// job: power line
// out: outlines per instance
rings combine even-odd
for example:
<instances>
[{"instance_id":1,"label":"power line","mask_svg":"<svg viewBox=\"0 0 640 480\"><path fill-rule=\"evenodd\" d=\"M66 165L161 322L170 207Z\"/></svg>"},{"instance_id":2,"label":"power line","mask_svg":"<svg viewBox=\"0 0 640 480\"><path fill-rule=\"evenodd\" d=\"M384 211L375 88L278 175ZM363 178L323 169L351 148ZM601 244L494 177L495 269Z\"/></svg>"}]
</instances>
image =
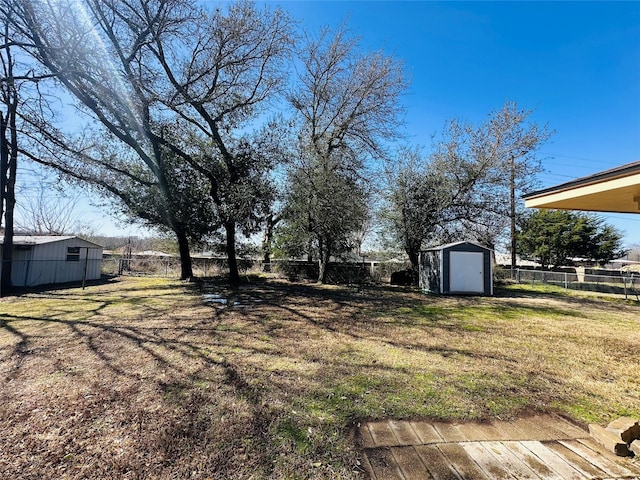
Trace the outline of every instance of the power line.
<instances>
[{"instance_id":1,"label":"power line","mask_svg":"<svg viewBox=\"0 0 640 480\"><path fill-rule=\"evenodd\" d=\"M623 217L623 216L613 214L609 214L602 212L597 212L603 215L607 215L605 216L620 219L627 221L640 222L640 218L635 218L631 217L633 214L629 213L630 217Z\"/></svg>"},{"instance_id":2,"label":"power line","mask_svg":"<svg viewBox=\"0 0 640 480\"><path fill-rule=\"evenodd\" d=\"M611 161L599 160L588 158L571 156L547 152L538 152L544 155L548 155L556 157L568 158L578 160L591 162L600 164L607 165L615 166L620 164L619 162Z\"/></svg>"},{"instance_id":3,"label":"power line","mask_svg":"<svg viewBox=\"0 0 640 480\"><path fill-rule=\"evenodd\" d=\"M573 175L569 175L556 173L549 172L545 172L539 175L542 177L551 177L566 178L570 178L574 179L577 178Z\"/></svg>"}]
</instances>

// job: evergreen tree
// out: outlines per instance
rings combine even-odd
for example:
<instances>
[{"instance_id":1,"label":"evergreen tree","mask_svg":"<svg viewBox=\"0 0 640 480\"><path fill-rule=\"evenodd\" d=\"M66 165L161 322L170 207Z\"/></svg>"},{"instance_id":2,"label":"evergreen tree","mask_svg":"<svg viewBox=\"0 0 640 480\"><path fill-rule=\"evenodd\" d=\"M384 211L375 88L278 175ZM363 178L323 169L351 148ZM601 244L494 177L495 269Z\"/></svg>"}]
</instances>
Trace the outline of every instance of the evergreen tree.
<instances>
[{"instance_id":1,"label":"evergreen tree","mask_svg":"<svg viewBox=\"0 0 640 480\"><path fill-rule=\"evenodd\" d=\"M603 265L614 259L623 256L625 252L621 244L622 234L610 225L606 224L602 218L594 214L559 210L537 210L525 216L521 223L518 239L520 246L520 251L523 258L540 262L544 270L551 267L572 266L575 258L583 258Z\"/></svg>"}]
</instances>

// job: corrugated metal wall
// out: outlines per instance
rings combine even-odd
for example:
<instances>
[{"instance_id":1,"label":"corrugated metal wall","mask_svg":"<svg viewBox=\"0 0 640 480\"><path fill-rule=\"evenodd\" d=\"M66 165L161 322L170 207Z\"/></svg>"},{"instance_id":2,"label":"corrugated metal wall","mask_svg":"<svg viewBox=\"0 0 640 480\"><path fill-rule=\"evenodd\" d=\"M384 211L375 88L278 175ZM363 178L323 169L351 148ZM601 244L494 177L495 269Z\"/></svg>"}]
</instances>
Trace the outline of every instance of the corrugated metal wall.
<instances>
[{"instance_id":1,"label":"corrugated metal wall","mask_svg":"<svg viewBox=\"0 0 640 480\"><path fill-rule=\"evenodd\" d=\"M48 243L30 245L30 249L26 250L24 246L18 246L14 247L12 267L12 282L14 286L32 286L81 281L86 267L86 280L93 280L100 279L101 271L102 248L79 238L72 238ZM77 253L69 255L69 247L77 247Z\"/></svg>"}]
</instances>

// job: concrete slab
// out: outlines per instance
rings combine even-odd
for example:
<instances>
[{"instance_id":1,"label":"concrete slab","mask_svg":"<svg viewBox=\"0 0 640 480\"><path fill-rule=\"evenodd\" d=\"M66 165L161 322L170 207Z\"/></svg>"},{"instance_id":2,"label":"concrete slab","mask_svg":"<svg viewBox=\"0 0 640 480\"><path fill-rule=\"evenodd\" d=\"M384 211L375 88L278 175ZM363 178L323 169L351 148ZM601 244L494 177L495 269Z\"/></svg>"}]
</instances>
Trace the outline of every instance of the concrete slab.
<instances>
[{"instance_id":1,"label":"concrete slab","mask_svg":"<svg viewBox=\"0 0 640 480\"><path fill-rule=\"evenodd\" d=\"M626 430L632 427L637 424L639 420L635 418L631 417L619 417L608 424L607 428L618 430Z\"/></svg>"}]
</instances>

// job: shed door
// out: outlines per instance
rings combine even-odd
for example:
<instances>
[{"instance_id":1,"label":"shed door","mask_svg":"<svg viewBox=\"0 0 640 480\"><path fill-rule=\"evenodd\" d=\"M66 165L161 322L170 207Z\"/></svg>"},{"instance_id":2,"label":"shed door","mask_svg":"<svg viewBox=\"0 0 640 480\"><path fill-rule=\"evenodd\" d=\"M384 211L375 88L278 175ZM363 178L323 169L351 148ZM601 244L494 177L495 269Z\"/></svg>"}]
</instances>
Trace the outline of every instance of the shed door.
<instances>
[{"instance_id":1,"label":"shed door","mask_svg":"<svg viewBox=\"0 0 640 480\"><path fill-rule=\"evenodd\" d=\"M484 289L483 252L468 252L450 251L450 292L463 292L484 293Z\"/></svg>"}]
</instances>

